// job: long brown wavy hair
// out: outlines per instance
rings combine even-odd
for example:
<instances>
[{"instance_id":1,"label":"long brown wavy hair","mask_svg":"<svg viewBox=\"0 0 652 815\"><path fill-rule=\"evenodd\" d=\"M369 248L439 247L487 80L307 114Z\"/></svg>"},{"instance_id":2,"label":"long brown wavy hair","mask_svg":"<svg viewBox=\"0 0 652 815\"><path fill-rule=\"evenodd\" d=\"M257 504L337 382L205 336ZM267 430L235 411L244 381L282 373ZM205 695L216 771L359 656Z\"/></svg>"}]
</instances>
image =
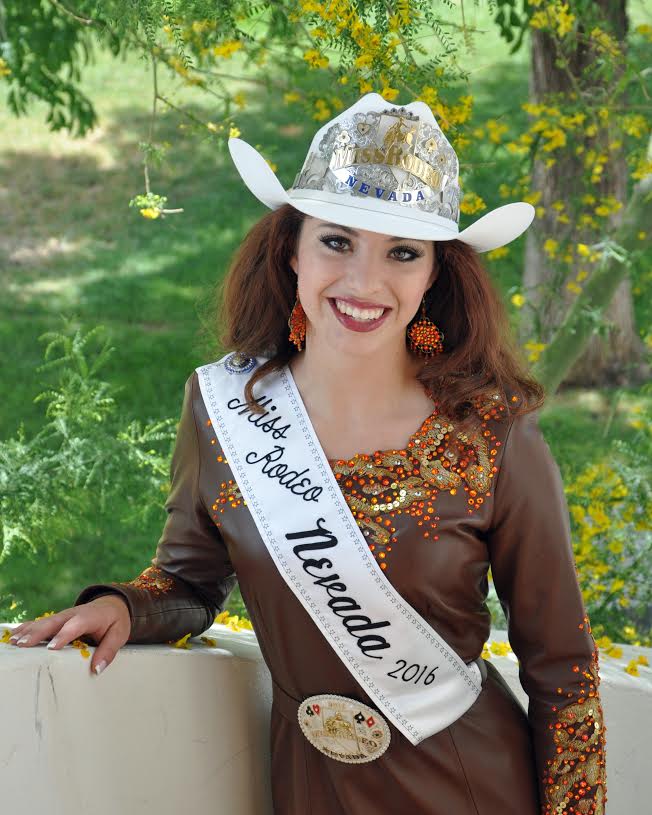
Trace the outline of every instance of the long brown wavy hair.
<instances>
[{"instance_id":1,"label":"long brown wavy hair","mask_svg":"<svg viewBox=\"0 0 652 815\"><path fill-rule=\"evenodd\" d=\"M503 405L502 414L516 415L533 411L543 404L546 396L543 386L528 373L526 361L511 335L506 309L476 251L460 240L435 242L435 259L439 272L425 299L427 316L444 332L443 352L426 359L417 378L437 399L439 411L457 425L457 432L467 432L489 406ZM248 356L268 356L268 360L254 370L245 387L245 397L252 411L260 414L265 411L254 399L252 388L257 381L286 365L298 351L289 338L288 320L296 300L296 277L290 266L305 215L287 204L264 215L250 230L236 251L224 280L217 282L209 301L209 330L219 346L213 348L216 358L225 351L238 351Z\"/></svg>"}]
</instances>

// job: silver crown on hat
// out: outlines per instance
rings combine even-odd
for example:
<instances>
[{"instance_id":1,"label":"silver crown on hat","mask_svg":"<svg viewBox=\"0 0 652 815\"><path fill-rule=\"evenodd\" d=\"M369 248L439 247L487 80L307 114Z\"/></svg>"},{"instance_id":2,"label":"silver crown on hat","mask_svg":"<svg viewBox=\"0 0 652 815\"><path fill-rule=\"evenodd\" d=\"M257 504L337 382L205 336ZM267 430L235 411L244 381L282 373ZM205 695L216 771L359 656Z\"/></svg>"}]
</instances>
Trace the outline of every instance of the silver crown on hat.
<instances>
[{"instance_id":1,"label":"silver crown on hat","mask_svg":"<svg viewBox=\"0 0 652 815\"><path fill-rule=\"evenodd\" d=\"M438 215L458 224L461 195L458 181L459 165L457 155L438 125L421 121L417 115L403 107L354 114L352 118L340 120L327 129L316 150L309 153L293 184L292 193L300 195L300 190L320 190L380 200Z\"/></svg>"}]
</instances>

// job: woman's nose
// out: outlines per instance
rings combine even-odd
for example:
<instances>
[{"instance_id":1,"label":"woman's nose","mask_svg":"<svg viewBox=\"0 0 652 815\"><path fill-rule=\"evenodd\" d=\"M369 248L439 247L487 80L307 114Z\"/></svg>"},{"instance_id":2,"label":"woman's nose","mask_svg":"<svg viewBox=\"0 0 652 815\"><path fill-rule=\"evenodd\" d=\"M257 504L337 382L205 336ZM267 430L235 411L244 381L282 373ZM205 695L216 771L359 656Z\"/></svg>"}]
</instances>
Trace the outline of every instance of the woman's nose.
<instances>
[{"instance_id":1,"label":"woman's nose","mask_svg":"<svg viewBox=\"0 0 652 815\"><path fill-rule=\"evenodd\" d=\"M351 257L347 266L347 276L349 279L349 286L353 289L350 293L359 295L363 299L363 295L370 296L380 288L380 282L382 270L382 265L377 255L371 252L358 252L356 255Z\"/></svg>"}]
</instances>

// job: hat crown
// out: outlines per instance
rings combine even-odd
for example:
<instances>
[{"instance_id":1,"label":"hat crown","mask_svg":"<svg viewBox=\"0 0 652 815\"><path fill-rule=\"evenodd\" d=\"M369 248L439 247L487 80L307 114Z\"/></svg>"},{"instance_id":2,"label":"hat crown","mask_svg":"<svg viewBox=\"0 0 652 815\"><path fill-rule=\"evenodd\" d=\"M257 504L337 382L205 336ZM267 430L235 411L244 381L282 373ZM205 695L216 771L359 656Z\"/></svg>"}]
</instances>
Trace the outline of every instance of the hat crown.
<instances>
[{"instance_id":1,"label":"hat crown","mask_svg":"<svg viewBox=\"0 0 652 815\"><path fill-rule=\"evenodd\" d=\"M457 230L461 194L459 184L459 163L456 153L438 124L429 106L422 102L414 102L402 107L393 107L379 94L370 92L318 130L313 138L302 168L288 192L291 198L302 198L302 191L315 190L377 201L386 212L387 205L411 209L415 215L440 217L449 221L451 228Z\"/></svg>"}]
</instances>

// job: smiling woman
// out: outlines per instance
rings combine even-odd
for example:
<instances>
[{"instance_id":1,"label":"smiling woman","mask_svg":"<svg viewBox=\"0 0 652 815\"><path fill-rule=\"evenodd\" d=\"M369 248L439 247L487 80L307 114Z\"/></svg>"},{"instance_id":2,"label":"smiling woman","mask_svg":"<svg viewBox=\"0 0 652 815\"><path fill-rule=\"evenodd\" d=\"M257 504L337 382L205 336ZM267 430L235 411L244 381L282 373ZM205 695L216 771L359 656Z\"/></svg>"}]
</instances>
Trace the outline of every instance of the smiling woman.
<instances>
[{"instance_id":1,"label":"smiling woman","mask_svg":"<svg viewBox=\"0 0 652 815\"><path fill-rule=\"evenodd\" d=\"M368 94L317 132L293 187L285 191L257 150L232 138L231 153L247 186L271 209L245 236L225 279L217 318L226 355L199 368L188 377L171 472L168 518L151 565L135 581L87 586L75 606L108 592L120 595L130 610L130 642L161 642L204 631L225 603L236 578L273 681L271 783L275 815L366 815L407 811L428 815L603 815L606 797L605 728L600 700L597 651L575 571L564 484L537 421L544 389L529 375L509 333L505 309L478 255L517 238L532 220L533 208L521 201L498 208L460 232L457 156L424 102L393 109L378 94ZM480 656L490 633L489 568L506 617L529 707L525 712L496 668Z\"/></svg>"},{"instance_id":2,"label":"smiling woman","mask_svg":"<svg viewBox=\"0 0 652 815\"><path fill-rule=\"evenodd\" d=\"M460 240L436 241L385 235L374 231L338 225L309 216L286 203L257 221L239 248L224 282L217 286L213 298L215 322L221 345L251 356L275 350L253 374L245 387L246 398L251 401L253 384L289 363L298 381L324 418L354 421L351 415L367 416L353 434L368 425L370 409L377 414L387 407L385 418L389 422L404 414L411 397L417 413L423 413L423 391L436 396L441 410L457 421L462 432L473 429L477 404L493 401L495 392L511 412L529 412L542 406L544 398L542 386L528 374L523 356L510 335L506 310L475 249ZM436 341L439 336L443 353L423 354L404 338L425 319ZM305 330L299 343L293 343L287 323L298 320ZM340 393L343 380L351 390L348 409L343 406ZM311 370L320 372L309 385L304 374L312 358ZM374 395L380 387L388 397L379 405ZM363 309L381 309L382 315L363 313ZM334 380L325 382L331 371Z\"/></svg>"}]
</instances>

